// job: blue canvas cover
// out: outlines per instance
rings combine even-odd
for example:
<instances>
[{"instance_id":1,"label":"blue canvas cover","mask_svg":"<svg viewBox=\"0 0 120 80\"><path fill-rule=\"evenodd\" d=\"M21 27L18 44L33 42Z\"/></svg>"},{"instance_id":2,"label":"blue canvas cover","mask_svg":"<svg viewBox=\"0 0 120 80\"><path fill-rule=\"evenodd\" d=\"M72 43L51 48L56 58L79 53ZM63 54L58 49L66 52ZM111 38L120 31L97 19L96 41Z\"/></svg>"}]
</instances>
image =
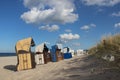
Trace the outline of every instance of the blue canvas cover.
<instances>
[{"instance_id":1,"label":"blue canvas cover","mask_svg":"<svg viewBox=\"0 0 120 80\"><path fill-rule=\"evenodd\" d=\"M72 54L70 53L64 53L64 59L67 59L72 58Z\"/></svg>"},{"instance_id":2,"label":"blue canvas cover","mask_svg":"<svg viewBox=\"0 0 120 80\"><path fill-rule=\"evenodd\" d=\"M54 45L53 44L51 51L50 49L52 61L55 62L57 61L56 52L56 47L58 46Z\"/></svg>"}]
</instances>

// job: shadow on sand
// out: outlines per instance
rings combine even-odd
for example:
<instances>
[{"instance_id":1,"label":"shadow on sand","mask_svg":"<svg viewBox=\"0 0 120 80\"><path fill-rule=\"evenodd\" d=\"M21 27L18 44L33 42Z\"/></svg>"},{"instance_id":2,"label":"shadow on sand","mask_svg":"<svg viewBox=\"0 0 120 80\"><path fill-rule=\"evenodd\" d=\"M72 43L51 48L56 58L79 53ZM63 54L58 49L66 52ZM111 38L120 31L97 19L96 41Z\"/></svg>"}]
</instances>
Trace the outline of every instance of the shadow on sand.
<instances>
[{"instance_id":1,"label":"shadow on sand","mask_svg":"<svg viewBox=\"0 0 120 80\"><path fill-rule=\"evenodd\" d=\"M17 71L16 65L7 65L3 67L5 68L4 69L10 70L13 71Z\"/></svg>"},{"instance_id":2,"label":"shadow on sand","mask_svg":"<svg viewBox=\"0 0 120 80\"><path fill-rule=\"evenodd\" d=\"M62 74L63 78L62 76L62 80L119 80L120 78L119 73L120 75L120 72L116 70L110 69L105 70L103 69L107 67L104 65L103 66L104 62L100 61L101 60L94 58L96 57L90 56L86 56L88 57L84 57L80 59L80 58L75 59L70 61L69 63L68 61L68 68L60 71L57 71ZM54 80L58 80L60 79L56 79ZM59 74L54 75L56 76ZM84 64L81 64L82 63Z\"/></svg>"}]
</instances>

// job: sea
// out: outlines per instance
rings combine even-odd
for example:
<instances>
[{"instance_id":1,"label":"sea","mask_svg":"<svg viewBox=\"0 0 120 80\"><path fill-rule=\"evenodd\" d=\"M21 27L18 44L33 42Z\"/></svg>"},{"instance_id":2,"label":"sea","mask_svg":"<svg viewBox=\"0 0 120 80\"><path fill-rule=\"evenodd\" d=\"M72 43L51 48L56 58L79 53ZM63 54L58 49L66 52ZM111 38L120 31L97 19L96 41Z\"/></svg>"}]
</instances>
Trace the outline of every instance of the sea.
<instances>
[{"instance_id":1,"label":"sea","mask_svg":"<svg viewBox=\"0 0 120 80\"><path fill-rule=\"evenodd\" d=\"M0 53L0 57L4 57L11 56L16 56L16 53Z\"/></svg>"}]
</instances>

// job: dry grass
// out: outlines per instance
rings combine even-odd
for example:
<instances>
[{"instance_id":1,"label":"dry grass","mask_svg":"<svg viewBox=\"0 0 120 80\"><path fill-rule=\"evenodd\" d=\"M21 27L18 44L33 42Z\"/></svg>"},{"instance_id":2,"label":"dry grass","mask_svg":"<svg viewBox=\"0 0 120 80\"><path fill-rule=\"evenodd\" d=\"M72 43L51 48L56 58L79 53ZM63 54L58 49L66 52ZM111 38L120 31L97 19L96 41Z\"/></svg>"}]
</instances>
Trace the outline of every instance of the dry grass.
<instances>
[{"instance_id":1,"label":"dry grass","mask_svg":"<svg viewBox=\"0 0 120 80\"><path fill-rule=\"evenodd\" d=\"M114 35L103 36L101 40L97 45L93 47L89 50L89 54L93 54L98 57L100 58L104 55L113 55L115 57L115 61L111 63L120 68L120 34L119 33Z\"/></svg>"}]
</instances>

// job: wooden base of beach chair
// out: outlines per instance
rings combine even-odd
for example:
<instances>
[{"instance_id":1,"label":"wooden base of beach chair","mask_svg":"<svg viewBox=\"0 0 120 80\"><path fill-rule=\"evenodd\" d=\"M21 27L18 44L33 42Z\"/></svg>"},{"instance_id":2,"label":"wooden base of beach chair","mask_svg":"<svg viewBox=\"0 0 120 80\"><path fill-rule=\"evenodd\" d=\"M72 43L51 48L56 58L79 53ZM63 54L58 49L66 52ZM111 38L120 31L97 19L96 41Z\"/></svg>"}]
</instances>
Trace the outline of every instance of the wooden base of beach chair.
<instances>
[{"instance_id":1,"label":"wooden base of beach chair","mask_svg":"<svg viewBox=\"0 0 120 80\"><path fill-rule=\"evenodd\" d=\"M18 54L18 58L17 71L24 70L28 69L35 68L35 63L34 54L28 53L21 53L23 54Z\"/></svg>"}]
</instances>

